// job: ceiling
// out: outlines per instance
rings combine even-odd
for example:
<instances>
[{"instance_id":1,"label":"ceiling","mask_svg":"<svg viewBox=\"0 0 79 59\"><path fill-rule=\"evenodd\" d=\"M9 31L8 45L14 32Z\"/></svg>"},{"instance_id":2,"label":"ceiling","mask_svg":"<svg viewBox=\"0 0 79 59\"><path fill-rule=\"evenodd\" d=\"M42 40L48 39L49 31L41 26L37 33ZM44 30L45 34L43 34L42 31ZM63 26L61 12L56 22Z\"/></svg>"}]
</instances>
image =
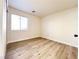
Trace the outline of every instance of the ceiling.
<instances>
[{"instance_id":1,"label":"ceiling","mask_svg":"<svg viewBox=\"0 0 79 59\"><path fill-rule=\"evenodd\" d=\"M8 0L9 4L8 2L9 6L10 6L19 10L23 11L27 13L33 14L38 16L43 17L52 13L53 13L66 9L71 8L77 6L77 0ZM34 13L32 13L32 11L37 11Z\"/></svg>"}]
</instances>

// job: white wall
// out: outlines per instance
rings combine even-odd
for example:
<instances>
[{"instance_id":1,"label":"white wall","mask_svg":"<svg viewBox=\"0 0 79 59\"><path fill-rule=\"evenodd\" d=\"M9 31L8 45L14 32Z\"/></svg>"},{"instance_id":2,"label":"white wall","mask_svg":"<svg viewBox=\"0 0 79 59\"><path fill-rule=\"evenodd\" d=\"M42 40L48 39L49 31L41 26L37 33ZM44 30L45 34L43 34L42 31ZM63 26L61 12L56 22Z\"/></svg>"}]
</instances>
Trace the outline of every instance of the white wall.
<instances>
[{"instance_id":1,"label":"white wall","mask_svg":"<svg viewBox=\"0 0 79 59\"><path fill-rule=\"evenodd\" d=\"M39 17L31 15L28 14L23 12L10 7L9 6L8 18L7 27L8 25L7 30L7 43L11 43L12 42L24 40L37 37L40 37L40 22L41 22ZM28 18L28 29L24 31L11 31L11 23L10 25L11 21L11 17L10 19L11 14L14 14L21 15Z\"/></svg>"},{"instance_id":2,"label":"white wall","mask_svg":"<svg viewBox=\"0 0 79 59\"><path fill-rule=\"evenodd\" d=\"M5 59L5 55L6 45L6 4L5 0L0 0L0 59Z\"/></svg>"},{"instance_id":3,"label":"white wall","mask_svg":"<svg viewBox=\"0 0 79 59\"><path fill-rule=\"evenodd\" d=\"M51 40L57 41L63 43L73 46L77 47L78 45L77 46L78 41L77 43L78 39L76 38L74 38L74 34L77 34L77 21L78 23L77 14L78 12L76 7L74 8L73 8L66 10L56 13L53 14L45 17L42 19L42 37L47 38Z\"/></svg>"}]
</instances>

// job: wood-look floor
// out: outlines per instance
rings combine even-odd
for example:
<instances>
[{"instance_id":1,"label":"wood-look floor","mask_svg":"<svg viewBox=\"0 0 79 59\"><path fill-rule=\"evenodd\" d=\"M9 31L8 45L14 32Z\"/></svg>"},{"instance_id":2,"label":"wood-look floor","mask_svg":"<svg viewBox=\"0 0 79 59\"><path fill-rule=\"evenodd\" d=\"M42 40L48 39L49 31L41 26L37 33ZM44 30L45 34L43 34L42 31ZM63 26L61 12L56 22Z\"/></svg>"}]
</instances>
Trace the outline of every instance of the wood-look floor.
<instances>
[{"instance_id":1,"label":"wood-look floor","mask_svg":"<svg viewBox=\"0 0 79 59\"><path fill-rule=\"evenodd\" d=\"M14 43L12 43L7 46L7 50L6 59L77 59L77 48L66 45L59 43L49 40L42 38L38 38L36 39L28 40Z\"/></svg>"}]
</instances>

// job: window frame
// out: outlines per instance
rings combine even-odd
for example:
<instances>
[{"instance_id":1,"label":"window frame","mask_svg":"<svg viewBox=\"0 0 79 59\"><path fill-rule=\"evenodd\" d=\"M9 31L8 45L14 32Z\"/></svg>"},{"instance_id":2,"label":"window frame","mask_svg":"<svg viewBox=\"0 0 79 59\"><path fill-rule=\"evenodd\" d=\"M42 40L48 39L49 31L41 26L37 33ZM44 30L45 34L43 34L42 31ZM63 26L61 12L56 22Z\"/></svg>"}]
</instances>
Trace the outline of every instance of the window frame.
<instances>
[{"instance_id":1,"label":"window frame","mask_svg":"<svg viewBox=\"0 0 79 59\"><path fill-rule=\"evenodd\" d=\"M20 15L15 14L11 14L11 29L10 27L11 31L26 31L28 28L28 18ZM19 23L20 23L18 27L20 28L18 29L13 29L12 26L12 15L20 16L19 17ZM22 17L26 18L26 26L25 27L27 28L23 29L22 28L22 22L21 24L22 18L21 20Z\"/></svg>"}]
</instances>

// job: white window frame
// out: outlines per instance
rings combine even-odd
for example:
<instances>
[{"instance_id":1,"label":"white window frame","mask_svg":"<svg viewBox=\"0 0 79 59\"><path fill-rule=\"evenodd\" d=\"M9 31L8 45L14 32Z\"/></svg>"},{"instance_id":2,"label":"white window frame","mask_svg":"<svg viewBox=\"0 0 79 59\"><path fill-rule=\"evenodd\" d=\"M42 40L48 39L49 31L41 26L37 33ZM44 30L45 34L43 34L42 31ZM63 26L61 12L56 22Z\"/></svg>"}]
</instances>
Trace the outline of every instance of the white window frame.
<instances>
[{"instance_id":1,"label":"white window frame","mask_svg":"<svg viewBox=\"0 0 79 59\"><path fill-rule=\"evenodd\" d=\"M11 14L11 30L14 31L18 30L18 31L27 30L28 27L28 18L27 17L20 16L15 14ZM12 19L12 16L18 16L20 18L18 19L19 23L18 23L18 28L16 28L16 26L13 26L13 19ZM24 28L23 28L23 22L25 23ZM24 19L24 21L22 21ZM25 22L26 22L26 23ZM25 26L26 25L26 26ZM14 28L15 27L15 28Z\"/></svg>"}]
</instances>

